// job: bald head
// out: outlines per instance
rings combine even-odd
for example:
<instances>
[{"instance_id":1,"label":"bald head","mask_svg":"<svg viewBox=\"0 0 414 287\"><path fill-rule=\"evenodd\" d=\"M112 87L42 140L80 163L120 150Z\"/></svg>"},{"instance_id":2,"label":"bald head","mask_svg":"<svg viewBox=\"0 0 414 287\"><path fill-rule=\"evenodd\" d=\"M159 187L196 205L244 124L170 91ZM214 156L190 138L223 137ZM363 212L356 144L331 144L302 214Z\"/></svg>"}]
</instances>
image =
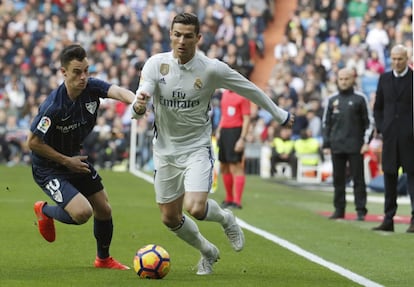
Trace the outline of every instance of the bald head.
<instances>
[{"instance_id":1,"label":"bald head","mask_svg":"<svg viewBox=\"0 0 414 287\"><path fill-rule=\"evenodd\" d=\"M394 53L399 53L407 55L407 51L408 52L406 47L405 46L401 44L398 44L394 46L393 47L391 50L391 54Z\"/></svg>"},{"instance_id":2,"label":"bald head","mask_svg":"<svg viewBox=\"0 0 414 287\"><path fill-rule=\"evenodd\" d=\"M338 71L337 82L338 87L339 91L345 91L350 89L353 87L355 80L355 75L353 70L348 68L343 68Z\"/></svg>"},{"instance_id":3,"label":"bald head","mask_svg":"<svg viewBox=\"0 0 414 287\"><path fill-rule=\"evenodd\" d=\"M338 73L338 77L345 76L354 76L354 70L349 68L343 68L339 70Z\"/></svg>"},{"instance_id":4,"label":"bald head","mask_svg":"<svg viewBox=\"0 0 414 287\"><path fill-rule=\"evenodd\" d=\"M395 72L399 74L402 73L407 66L408 60L408 51L406 47L400 44L398 44L391 49L391 60L392 68Z\"/></svg>"}]
</instances>

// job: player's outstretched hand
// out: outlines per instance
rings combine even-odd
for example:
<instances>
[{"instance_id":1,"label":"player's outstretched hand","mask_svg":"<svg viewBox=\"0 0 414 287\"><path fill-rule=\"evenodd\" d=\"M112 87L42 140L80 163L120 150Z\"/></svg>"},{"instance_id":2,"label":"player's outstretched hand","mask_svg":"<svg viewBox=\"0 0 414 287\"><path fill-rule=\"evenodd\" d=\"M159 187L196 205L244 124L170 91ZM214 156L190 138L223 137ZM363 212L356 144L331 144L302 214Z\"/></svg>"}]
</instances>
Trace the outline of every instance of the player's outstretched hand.
<instances>
[{"instance_id":1,"label":"player's outstretched hand","mask_svg":"<svg viewBox=\"0 0 414 287\"><path fill-rule=\"evenodd\" d=\"M284 125L285 127L292 128L293 124L295 120L295 115L291 113L290 113L288 122Z\"/></svg>"}]
</instances>

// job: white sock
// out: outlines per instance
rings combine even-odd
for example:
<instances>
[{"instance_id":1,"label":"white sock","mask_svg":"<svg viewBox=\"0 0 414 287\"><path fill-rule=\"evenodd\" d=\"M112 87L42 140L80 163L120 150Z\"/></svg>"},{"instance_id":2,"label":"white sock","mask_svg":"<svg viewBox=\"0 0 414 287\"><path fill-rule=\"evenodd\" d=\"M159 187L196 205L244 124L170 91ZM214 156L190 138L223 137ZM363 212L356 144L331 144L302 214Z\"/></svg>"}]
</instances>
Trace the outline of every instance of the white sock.
<instances>
[{"instance_id":1,"label":"white sock","mask_svg":"<svg viewBox=\"0 0 414 287\"><path fill-rule=\"evenodd\" d=\"M206 221L211 221L220 223L224 228L227 227L229 217L228 213L219 206L216 201L212 199L208 199L207 202L208 206L207 207L207 211L206 215L204 219Z\"/></svg>"},{"instance_id":2,"label":"white sock","mask_svg":"<svg viewBox=\"0 0 414 287\"><path fill-rule=\"evenodd\" d=\"M203 254L210 252L211 247L211 243L201 234L197 225L190 217L183 215L183 219L181 225L176 228L171 229L177 236L198 250Z\"/></svg>"}]
</instances>

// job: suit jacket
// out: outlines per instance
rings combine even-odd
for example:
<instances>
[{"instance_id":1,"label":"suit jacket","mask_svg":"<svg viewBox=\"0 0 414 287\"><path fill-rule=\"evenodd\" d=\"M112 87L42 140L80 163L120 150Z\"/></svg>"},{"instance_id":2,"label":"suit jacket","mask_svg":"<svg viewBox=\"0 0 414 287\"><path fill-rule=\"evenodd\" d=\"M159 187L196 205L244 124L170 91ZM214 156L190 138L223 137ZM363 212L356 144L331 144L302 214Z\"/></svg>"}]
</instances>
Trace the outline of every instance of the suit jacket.
<instances>
[{"instance_id":1,"label":"suit jacket","mask_svg":"<svg viewBox=\"0 0 414 287\"><path fill-rule=\"evenodd\" d=\"M374 115L377 131L382 134L383 140L382 165L383 171L387 173L397 173L400 164L405 172L414 173L414 143L413 120L413 72L410 68L404 77L398 78L394 76L392 71L382 74L379 79L376 92L376 98L374 106ZM398 158L397 150L399 150L399 163Z\"/></svg>"}]
</instances>

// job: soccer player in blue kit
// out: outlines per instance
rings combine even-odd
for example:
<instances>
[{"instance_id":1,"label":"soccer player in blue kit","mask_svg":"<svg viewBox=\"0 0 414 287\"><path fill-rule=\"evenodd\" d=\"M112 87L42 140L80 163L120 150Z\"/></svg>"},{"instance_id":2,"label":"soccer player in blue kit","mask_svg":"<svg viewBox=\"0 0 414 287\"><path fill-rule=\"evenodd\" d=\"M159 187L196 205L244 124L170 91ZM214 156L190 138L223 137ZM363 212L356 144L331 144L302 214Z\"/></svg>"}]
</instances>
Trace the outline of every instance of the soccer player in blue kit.
<instances>
[{"instance_id":1,"label":"soccer player in blue kit","mask_svg":"<svg viewBox=\"0 0 414 287\"><path fill-rule=\"evenodd\" d=\"M81 155L82 142L91 131L95 125L100 102L100 98L111 98L129 104L133 103L135 99L134 93L126 89L88 76L89 65L85 50L77 44L72 44L63 49L60 56L61 70L65 81L55 90L51 93L41 105L38 113L32 123L28 140L28 144L32 152L32 173L35 181L56 205L50 205L44 201L35 202L34 211L37 217L39 230L44 239L50 242L55 241L55 231L54 220L67 224L81 225L87 222L90 217L94 215L94 234L97 244L97 255L94 263L95 267L125 270L130 268L122 264L110 256L109 249L113 232L112 214L107 195L99 175L92 165L87 160L87 155ZM140 114L139 99L132 107Z\"/></svg>"},{"instance_id":2,"label":"soccer player in blue kit","mask_svg":"<svg viewBox=\"0 0 414 287\"><path fill-rule=\"evenodd\" d=\"M290 127L294 120L294 116L275 105L269 97L256 86L226 64L216 59L210 59L196 49L201 36L198 18L189 12L175 15L171 25L170 36L172 51L155 55L149 58L144 65L137 94L139 100L152 98L155 116L154 159L155 173L154 179L155 197L161 212L161 220L169 229L181 239L199 251L201 255L197 271L197 275L207 275L213 273L213 265L219 258L219 249L201 234L196 223L192 218L219 223L222 227L234 250L239 251L243 249L245 241L244 234L231 211L222 209L213 199L207 198L211 187L214 158L211 146L212 125L209 114L211 97L217 88L225 88L236 92L269 111L277 122ZM146 108L138 103L137 109ZM191 217L184 214L183 209L187 211Z\"/></svg>"}]
</instances>

